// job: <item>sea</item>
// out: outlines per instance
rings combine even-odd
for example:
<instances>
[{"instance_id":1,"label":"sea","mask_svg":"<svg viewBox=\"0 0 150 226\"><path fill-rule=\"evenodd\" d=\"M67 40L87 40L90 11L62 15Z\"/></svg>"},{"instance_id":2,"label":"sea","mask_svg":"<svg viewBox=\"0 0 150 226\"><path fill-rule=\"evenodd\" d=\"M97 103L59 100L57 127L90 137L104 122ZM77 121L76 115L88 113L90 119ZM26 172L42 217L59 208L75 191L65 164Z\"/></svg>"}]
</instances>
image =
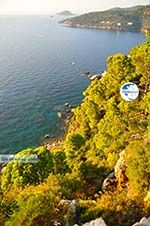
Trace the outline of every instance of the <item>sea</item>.
<instances>
[{"instance_id":1,"label":"sea","mask_svg":"<svg viewBox=\"0 0 150 226\"><path fill-rule=\"evenodd\" d=\"M62 135L63 131L63 119L59 118L57 112L63 112L67 109L64 104L68 101L74 108L82 101L83 97L82 93L90 83L90 81L84 72L89 70L92 74L101 73L106 69L106 61L109 56L119 52L127 54L131 48L141 43L145 40L144 34L140 33L123 32L119 32L90 29L70 28L62 26L58 21L65 18L51 17L49 15L43 16L0 16L0 153L15 153L26 148L35 148L45 142L45 135L48 134L52 137L58 137Z\"/></svg>"}]
</instances>

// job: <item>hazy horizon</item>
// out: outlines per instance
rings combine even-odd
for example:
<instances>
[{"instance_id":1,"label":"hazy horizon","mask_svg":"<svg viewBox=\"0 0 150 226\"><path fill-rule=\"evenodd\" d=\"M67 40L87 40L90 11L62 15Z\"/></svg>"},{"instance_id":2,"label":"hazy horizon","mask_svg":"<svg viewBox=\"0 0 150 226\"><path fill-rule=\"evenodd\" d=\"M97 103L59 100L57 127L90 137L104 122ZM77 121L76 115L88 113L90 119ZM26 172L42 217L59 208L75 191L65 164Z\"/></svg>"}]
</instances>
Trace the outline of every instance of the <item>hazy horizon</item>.
<instances>
[{"instance_id":1,"label":"hazy horizon","mask_svg":"<svg viewBox=\"0 0 150 226\"><path fill-rule=\"evenodd\" d=\"M60 12L64 10L68 10L72 12L72 13L79 14L95 11L101 11L116 7L122 7L120 8L130 7L138 5L146 5L150 4L150 0L130 0L132 1L126 0L122 0L122 3L118 0L108 0L102 3L98 0L89 0L87 5L87 0L82 0L82 2L79 0L61 0L61 3L60 0L0 0L0 15L45 15L54 14Z\"/></svg>"}]
</instances>

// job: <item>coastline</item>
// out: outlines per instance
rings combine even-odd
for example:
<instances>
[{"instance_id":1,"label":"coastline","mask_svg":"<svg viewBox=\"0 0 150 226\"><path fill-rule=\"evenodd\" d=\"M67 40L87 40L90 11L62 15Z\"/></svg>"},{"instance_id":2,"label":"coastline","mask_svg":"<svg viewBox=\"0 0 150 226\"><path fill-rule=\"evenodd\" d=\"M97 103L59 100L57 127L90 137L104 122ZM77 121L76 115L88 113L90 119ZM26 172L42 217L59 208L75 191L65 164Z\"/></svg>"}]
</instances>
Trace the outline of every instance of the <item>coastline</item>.
<instances>
[{"instance_id":1,"label":"coastline","mask_svg":"<svg viewBox=\"0 0 150 226\"><path fill-rule=\"evenodd\" d=\"M83 28L94 29L109 30L114 31L135 32L141 32L149 28L150 5L148 4L146 5L139 5L135 7L121 8L111 8L107 10L101 11L91 12L85 13L75 17L66 19L62 21L59 22L65 25L64 26L70 27Z\"/></svg>"},{"instance_id":2,"label":"coastline","mask_svg":"<svg viewBox=\"0 0 150 226\"><path fill-rule=\"evenodd\" d=\"M61 146L63 144L66 134L67 134L69 125L71 120L73 116L73 108L71 108L67 107L69 108L65 110L67 111L62 112L62 118L61 116L62 122L62 132L59 136L46 138L45 139L42 144L45 147L49 150L53 149L52 148Z\"/></svg>"},{"instance_id":3,"label":"coastline","mask_svg":"<svg viewBox=\"0 0 150 226\"><path fill-rule=\"evenodd\" d=\"M123 29L119 28L121 29L118 29L110 27L105 27L97 26L87 25L73 24L75 25L69 24L67 24L63 23L63 26L68 28L72 28L87 29L93 29L107 31L123 32L127 32L138 33L144 33L145 31L145 29L137 30Z\"/></svg>"}]
</instances>

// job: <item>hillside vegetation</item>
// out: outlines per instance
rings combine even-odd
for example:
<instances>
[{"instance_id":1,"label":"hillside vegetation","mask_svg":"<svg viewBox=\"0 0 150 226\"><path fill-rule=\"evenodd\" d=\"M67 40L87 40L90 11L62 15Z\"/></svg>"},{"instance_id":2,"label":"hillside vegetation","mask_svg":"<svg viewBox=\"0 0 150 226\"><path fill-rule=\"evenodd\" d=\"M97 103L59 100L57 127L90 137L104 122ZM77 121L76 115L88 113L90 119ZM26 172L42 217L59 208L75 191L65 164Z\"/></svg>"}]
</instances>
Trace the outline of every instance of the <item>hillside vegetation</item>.
<instances>
[{"instance_id":1,"label":"hillside vegetation","mask_svg":"<svg viewBox=\"0 0 150 226\"><path fill-rule=\"evenodd\" d=\"M150 5L146 6L136 6L136 7L121 9L123 8L116 8L105 11L99 12L93 12L89 13L76 17L62 21L61 23L64 23L64 25L74 27L89 28L108 29L106 30L128 31L137 32L142 31L148 29L150 29Z\"/></svg>"},{"instance_id":2,"label":"hillside vegetation","mask_svg":"<svg viewBox=\"0 0 150 226\"><path fill-rule=\"evenodd\" d=\"M83 101L78 107L74 109L74 114L71 120L66 137L63 143L48 150L44 147L39 147L33 150L28 149L18 153L18 156L37 154L38 158L38 162L32 163L10 162L3 169L1 175L0 204L0 225L11 226L55 226L53 225L72 226L76 223L81 224L99 217L103 218L108 226L130 226L144 216L150 216L150 43L146 42L131 50L128 56L120 53L110 56L107 61L107 71L101 79L95 79L85 91ZM136 83L140 90L139 98L131 102L127 102L122 99L119 93L121 85L130 81Z\"/></svg>"}]
</instances>

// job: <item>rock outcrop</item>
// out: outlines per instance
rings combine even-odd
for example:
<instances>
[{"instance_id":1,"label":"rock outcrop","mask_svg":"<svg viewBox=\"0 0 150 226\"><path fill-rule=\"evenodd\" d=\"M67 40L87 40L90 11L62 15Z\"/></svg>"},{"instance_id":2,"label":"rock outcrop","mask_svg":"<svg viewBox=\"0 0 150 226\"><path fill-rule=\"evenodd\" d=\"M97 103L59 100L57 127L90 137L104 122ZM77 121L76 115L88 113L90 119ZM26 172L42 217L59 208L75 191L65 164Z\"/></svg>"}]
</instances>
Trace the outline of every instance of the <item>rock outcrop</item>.
<instances>
[{"instance_id":1,"label":"rock outcrop","mask_svg":"<svg viewBox=\"0 0 150 226\"><path fill-rule=\"evenodd\" d=\"M126 169L127 167L125 159L125 151L122 151L119 156L119 160L118 160L114 169L114 172L110 173L104 181L102 186L102 190L105 191L115 190L113 189L117 187L119 188L120 186L121 188L126 187L127 181L128 183L128 179L126 175Z\"/></svg>"},{"instance_id":2,"label":"rock outcrop","mask_svg":"<svg viewBox=\"0 0 150 226\"><path fill-rule=\"evenodd\" d=\"M63 117L63 113L62 112L58 112L57 114L58 118L62 118Z\"/></svg>"},{"instance_id":3,"label":"rock outcrop","mask_svg":"<svg viewBox=\"0 0 150 226\"><path fill-rule=\"evenodd\" d=\"M150 217L148 218L144 217L139 221L141 222L136 223L133 225L131 226L150 226Z\"/></svg>"},{"instance_id":4,"label":"rock outcrop","mask_svg":"<svg viewBox=\"0 0 150 226\"><path fill-rule=\"evenodd\" d=\"M113 190L116 186L117 184L115 174L113 171L112 173L110 173L104 181L103 180L102 189L104 191L108 191Z\"/></svg>"},{"instance_id":5,"label":"rock outcrop","mask_svg":"<svg viewBox=\"0 0 150 226\"><path fill-rule=\"evenodd\" d=\"M126 186L126 184L128 180L128 178L127 178L125 173L127 166L125 160L125 151L122 151L119 156L120 156L118 161L114 169L115 173L115 176L117 180L119 186L122 187Z\"/></svg>"},{"instance_id":6,"label":"rock outcrop","mask_svg":"<svg viewBox=\"0 0 150 226\"><path fill-rule=\"evenodd\" d=\"M98 219L92 221L84 224L81 226L107 226L102 218L98 218ZM75 224L74 226L80 226L76 224Z\"/></svg>"},{"instance_id":7,"label":"rock outcrop","mask_svg":"<svg viewBox=\"0 0 150 226\"><path fill-rule=\"evenodd\" d=\"M107 226L102 218L98 218L98 219L92 221L84 224L81 226ZM141 222L138 222L132 225L133 226L150 226L150 217L148 218L144 217L139 221ZM80 226L78 224L74 224L76 225L72 225L75 226Z\"/></svg>"}]
</instances>

